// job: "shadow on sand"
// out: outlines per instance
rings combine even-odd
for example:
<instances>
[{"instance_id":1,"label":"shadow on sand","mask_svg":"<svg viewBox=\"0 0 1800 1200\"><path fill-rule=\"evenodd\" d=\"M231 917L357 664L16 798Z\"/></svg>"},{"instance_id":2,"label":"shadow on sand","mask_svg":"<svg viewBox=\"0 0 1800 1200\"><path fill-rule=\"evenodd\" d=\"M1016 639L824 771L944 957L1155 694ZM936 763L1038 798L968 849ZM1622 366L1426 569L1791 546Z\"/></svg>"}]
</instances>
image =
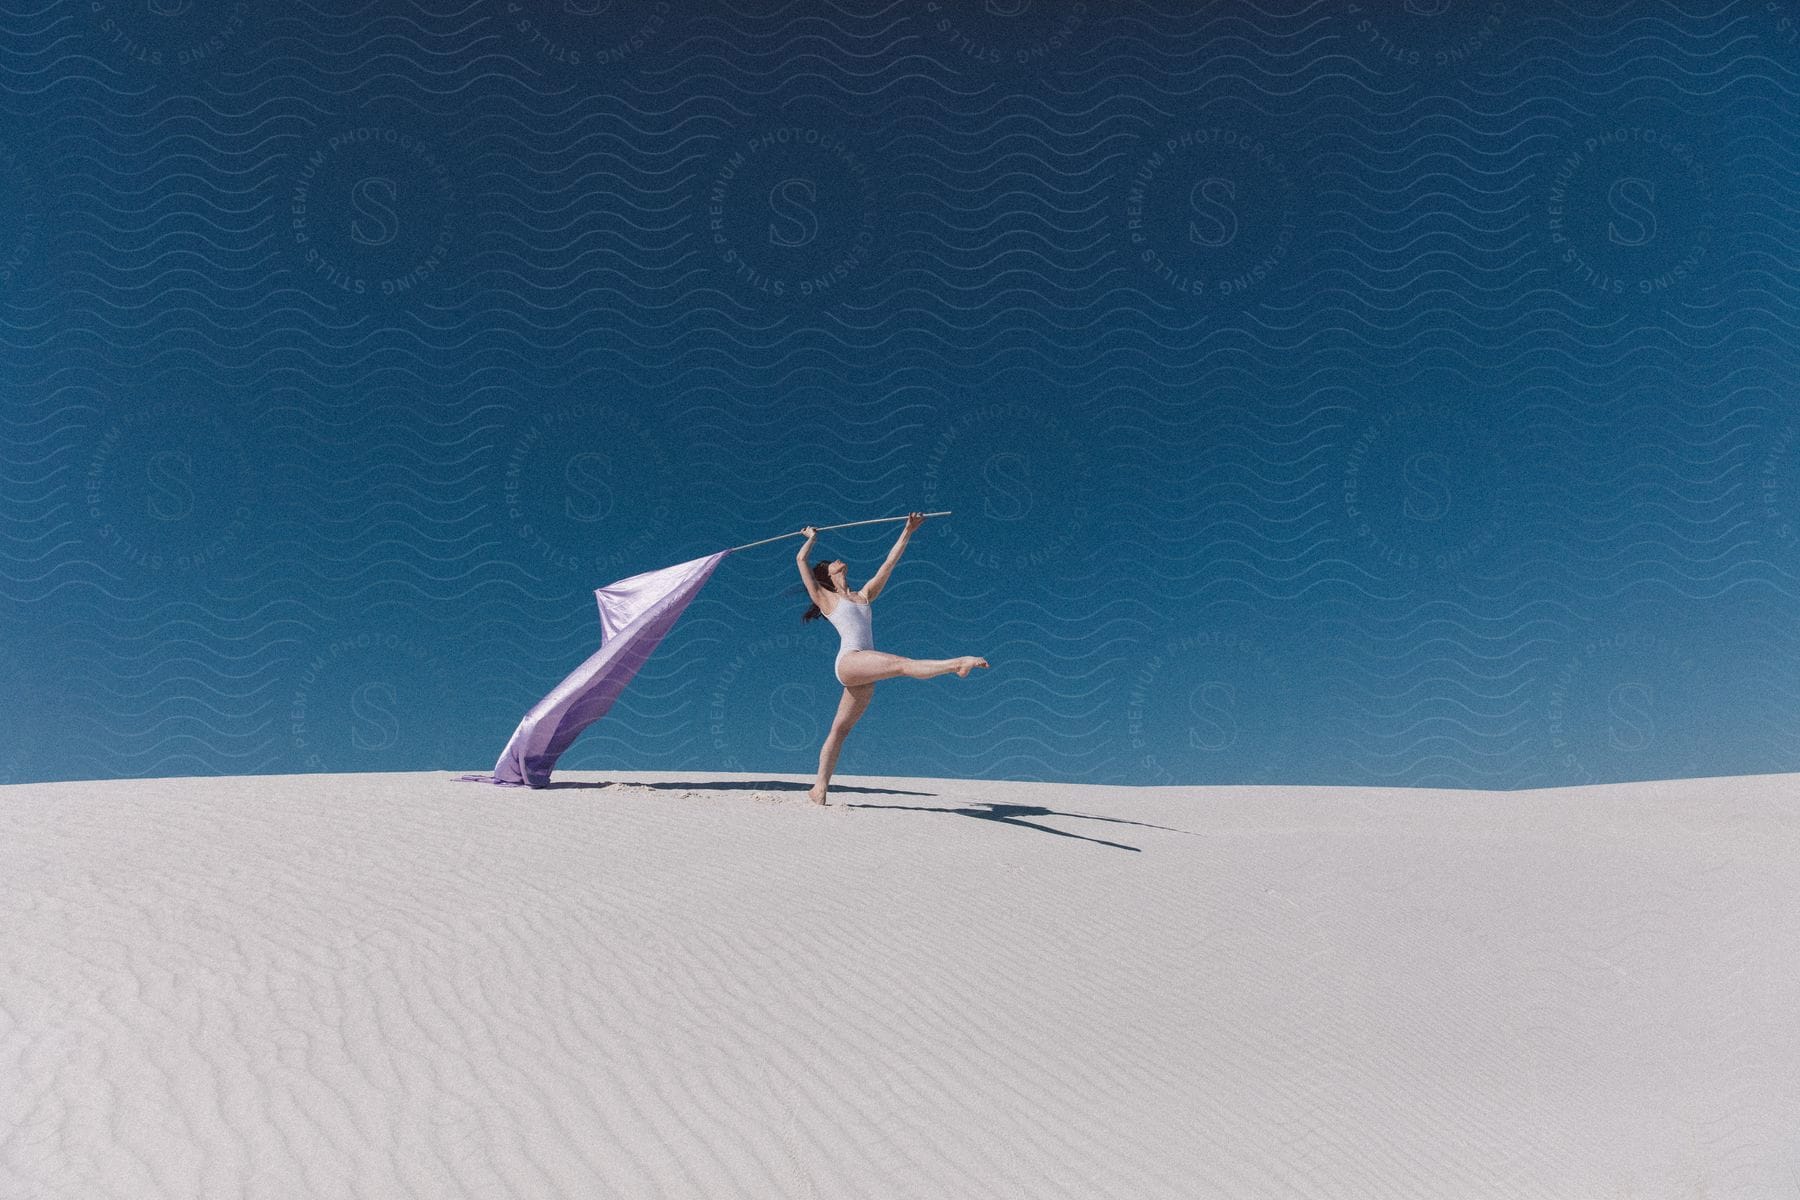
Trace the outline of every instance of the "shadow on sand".
<instances>
[{"instance_id":1,"label":"shadow on sand","mask_svg":"<svg viewBox=\"0 0 1800 1200\"><path fill-rule=\"evenodd\" d=\"M1142 827L1198 836L1192 831L1118 818L1056 810L1045 807L979 801L960 807L884 804L843 804L844 808L942 813L992 821L1133 852L1142 852L1140 847L1054 828L1025 818L1034 817L1060 817ZM599 789L614 786L676 791L725 791L738 790L804 792L810 789L810 783L778 780L641 782L621 779L596 782L552 780L545 789ZM938 793L858 786L833 783L831 793L935 797Z\"/></svg>"},{"instance_id":2,"label":"shadow on sand","mask_svg":"<svg viewBox=\"0 0 1800 1200\"><path fill-rule=\"evenodd\" d=\"M773 780L755 781L642 782L621 779L599 782L559 781L553 780L547 784L547 789L593 789L609 787L614 785L661 790L704 791L754 790L761 791L806 792L811 788L811 783ZM876 795L931 796L935 793L835 784L830 787L833 794L840 792Z\"/></svg>"},{"instance_id":3,"label":"shadow on sand","mask_svg":"<svg viewBox=\"0 0 1800 1200\"><path fill-rule=\"evenodd\" d=\"M935 812L989 820L1134 852L1142 852L1139 847L1095 837L1084 836L1023 819L1027 817L1065 817L1138 826L1198 836L1192 832L1137 821L1049 809L1044 807L978 802L964 807L945 807L877 804L856 804L844 806L882 810L895 810Z\"/></svg>"}]
</instances>

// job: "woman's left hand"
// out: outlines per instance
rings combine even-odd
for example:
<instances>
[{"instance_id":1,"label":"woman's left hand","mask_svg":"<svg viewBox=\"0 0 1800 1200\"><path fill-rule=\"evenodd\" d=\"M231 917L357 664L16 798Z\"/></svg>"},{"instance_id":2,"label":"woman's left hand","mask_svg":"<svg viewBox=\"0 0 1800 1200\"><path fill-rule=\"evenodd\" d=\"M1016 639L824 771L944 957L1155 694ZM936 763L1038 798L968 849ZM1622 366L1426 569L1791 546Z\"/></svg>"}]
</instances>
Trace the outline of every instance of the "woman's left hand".
<instances>
[{"instance_id":1,"label":"woman's left hand","mask_svg":"<svg viewBox=\"0 0 1800 1200\"><path fill-rule=\"evenodd\" d=\"M916 511L909 514L905 528L906 533L910 533L918 527L923 522L925 518L922 513Z\"/></svg>"}]
</instances>

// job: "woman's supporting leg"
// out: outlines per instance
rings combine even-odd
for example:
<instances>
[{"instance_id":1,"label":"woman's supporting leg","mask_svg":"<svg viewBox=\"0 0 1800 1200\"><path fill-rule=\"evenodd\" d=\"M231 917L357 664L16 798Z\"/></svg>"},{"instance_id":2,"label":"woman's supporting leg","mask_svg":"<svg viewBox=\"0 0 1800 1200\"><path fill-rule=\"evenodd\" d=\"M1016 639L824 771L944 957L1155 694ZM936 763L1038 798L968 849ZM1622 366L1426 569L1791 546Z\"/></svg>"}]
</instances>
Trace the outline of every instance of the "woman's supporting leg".
<instances>
[{"instance_id":1,"label":"woman's supporting leg","mask_svg":"<svg viewBox=\"0 0 1800 1200\"><path fill-rule=\"evenodd\" d=\"M814 803L825 804L828 785L839 757L844 740L868 707L874 690L873 682L856 686L846 686L830 731L821 749L817 782L808 793Z\"/></svg>"}]
</instances>

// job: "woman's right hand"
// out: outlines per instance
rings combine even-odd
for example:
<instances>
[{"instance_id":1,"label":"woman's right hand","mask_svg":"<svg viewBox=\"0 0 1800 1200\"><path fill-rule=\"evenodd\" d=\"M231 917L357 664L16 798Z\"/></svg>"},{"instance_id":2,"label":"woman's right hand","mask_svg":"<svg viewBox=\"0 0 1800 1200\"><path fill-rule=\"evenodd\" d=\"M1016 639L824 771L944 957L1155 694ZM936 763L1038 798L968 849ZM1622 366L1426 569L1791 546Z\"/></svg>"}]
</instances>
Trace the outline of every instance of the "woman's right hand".
<instances>
[{"instance_id":1,"label":"woman's right hand","mask_svg":"<svg viewBox=\"0 0 1800 1200\"><path fill-rule=\"evenodd\" d=\"M804 527L801 531L806 537L807 544L809 545L817 538L817 531L815 527L809 525Z\"/></svg>"}]
</instances>

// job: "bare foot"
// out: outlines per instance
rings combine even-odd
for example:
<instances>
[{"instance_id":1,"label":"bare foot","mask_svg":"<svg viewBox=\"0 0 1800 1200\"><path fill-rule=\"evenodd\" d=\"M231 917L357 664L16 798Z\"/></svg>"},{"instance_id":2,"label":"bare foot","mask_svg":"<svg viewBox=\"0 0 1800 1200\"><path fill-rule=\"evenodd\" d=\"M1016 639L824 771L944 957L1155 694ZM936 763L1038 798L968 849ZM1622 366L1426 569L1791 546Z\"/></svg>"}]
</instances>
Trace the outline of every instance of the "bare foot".
<instances>
[{"instance_id":1,"label":"bare foot","mask_svg":"<svg viewBox=\"0 0 1800 1200\"><path fill-rule=\"evenodd\" d=\"M827 789L815 784L808 792L810 798L813 803L821 805L828 805L826 797Z\"/></svg>"},{"instance_id":2,"label":"bare foot","mask_svg":"<svg viewBox=\"0 0 1800 1200\"><path fill-rule=\"evenodd\" d=\"M989 668L989 663L983 658L972 656L966 656L958 659L959 664L955 671L961 677L966 677L974 667Z\"/></svg>"}]
</instances>

